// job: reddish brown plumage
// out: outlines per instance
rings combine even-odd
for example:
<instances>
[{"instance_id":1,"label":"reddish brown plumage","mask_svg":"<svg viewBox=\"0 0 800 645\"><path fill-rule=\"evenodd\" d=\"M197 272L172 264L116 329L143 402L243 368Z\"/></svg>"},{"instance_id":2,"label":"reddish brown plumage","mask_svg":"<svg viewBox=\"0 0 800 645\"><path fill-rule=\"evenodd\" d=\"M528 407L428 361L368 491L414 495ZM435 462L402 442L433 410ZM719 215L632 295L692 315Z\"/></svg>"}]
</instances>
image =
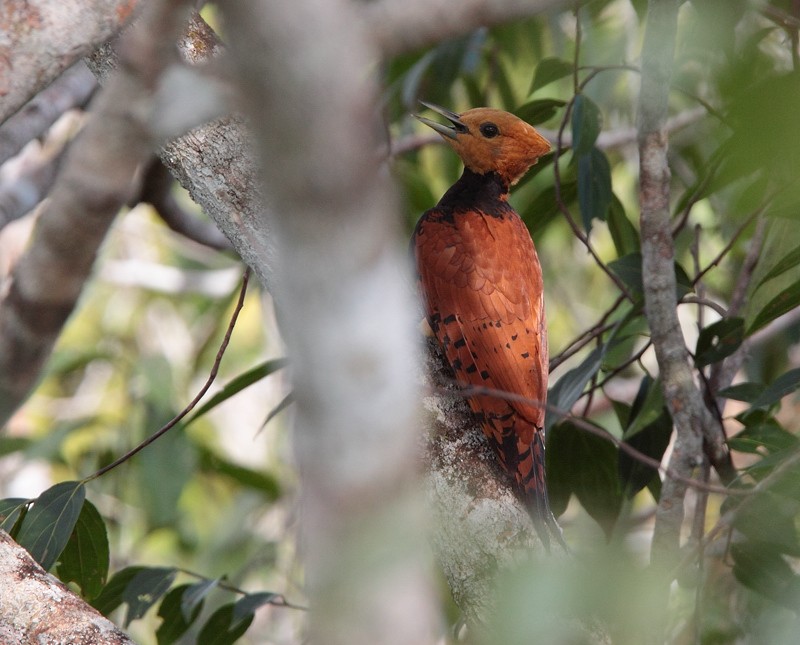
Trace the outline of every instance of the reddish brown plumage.
<instances>
[{"instance_id":1,"label":"reddish brown plumage","mask_svg":"<svg viewBox=\"0 0 800 645\"><path fill-rule=\"evenodd\" d=\"M459 382L505 391L544 403L547 391L548 355L544 310L542 272L530 234L521 219L507 202L508 190L550 146L530 125L507 113L482 107L459 115L429 105L451 121L453 128L422 119L437 130L464 160L465 172L435 207L424 214L417 225L413 240L422 297L430 324ZM539 528L551 523L544 474L544 407L477 394L467 399L501 463L526 501Z\"/></svg>"}]
</instances>

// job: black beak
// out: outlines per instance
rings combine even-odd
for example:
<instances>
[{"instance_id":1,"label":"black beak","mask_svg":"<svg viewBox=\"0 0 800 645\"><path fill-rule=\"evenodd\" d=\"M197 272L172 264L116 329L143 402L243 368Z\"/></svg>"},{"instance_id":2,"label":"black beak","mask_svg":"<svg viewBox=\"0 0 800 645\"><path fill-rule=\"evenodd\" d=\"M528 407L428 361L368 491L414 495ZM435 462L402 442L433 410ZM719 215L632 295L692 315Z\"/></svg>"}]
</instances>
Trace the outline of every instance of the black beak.
<instances>
[{"instance_id":1,"label":"black beak","mask_svg":"<svg viewBox=\"0 0 800 645\"><path fill-rule=\"evenodd\" d=\"M447 137L455 140L458 134L468 132L468 128L460 119L458 114L436 105L422 101L420 101L421 104L431 110L443 116L452 123L452 126L442 124L418 115L413 115L419 120L433 129L440 134Z\"/></svg>"}]
</instances>

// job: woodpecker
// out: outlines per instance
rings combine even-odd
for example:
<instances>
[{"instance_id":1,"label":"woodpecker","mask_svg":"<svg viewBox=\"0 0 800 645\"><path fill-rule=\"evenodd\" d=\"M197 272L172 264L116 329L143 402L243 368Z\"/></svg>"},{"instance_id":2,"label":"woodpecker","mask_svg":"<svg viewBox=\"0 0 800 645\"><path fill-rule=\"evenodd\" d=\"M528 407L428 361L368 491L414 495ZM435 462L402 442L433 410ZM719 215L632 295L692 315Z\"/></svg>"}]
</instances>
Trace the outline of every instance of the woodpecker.
<instances>
[{"instance_id":1,"label":"woodpecker","mask_svg":"<svg viewBox=\"0 0 800 645\"><path fill-rule=\"evenodd\" d=\"M434 207L423 214L416 226L412 241L420 291L427 320L459 383L508 392L539 403L525 403L484 394L468 395L468 404L517 492L526 505L544 545L549 548L551 530L563 545L563 539L550 510L546 488L544 422L548 375L548 351L542 271L534 243L522 219L508 203L509 190L551 146L530 124L505 111L489 108L474 108L458 114L432 104L422 103L449 121L443 124L417 115L418 119L436 131L464 162L463 174Z\"/></svg>"}]
</instances>

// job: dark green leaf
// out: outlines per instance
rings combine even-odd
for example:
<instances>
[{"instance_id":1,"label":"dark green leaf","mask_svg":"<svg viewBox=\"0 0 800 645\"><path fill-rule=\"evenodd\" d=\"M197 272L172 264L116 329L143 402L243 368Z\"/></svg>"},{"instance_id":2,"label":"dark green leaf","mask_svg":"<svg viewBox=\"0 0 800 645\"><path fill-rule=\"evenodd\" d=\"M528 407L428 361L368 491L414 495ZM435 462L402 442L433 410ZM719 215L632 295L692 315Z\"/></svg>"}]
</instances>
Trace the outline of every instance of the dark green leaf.
<instances>
[{"instance_id":1,"label":"dark green leaf","mask_svg":"<svg viewBox=\"0 0 800 645\"><path fill-rule=\"evenodd\" d=\"M751 403L757 399L767 387L763 384L750 382L743 382L720 390L718 394L722 397L744 402Z\"/></svg>"},{"instance_id":2,"label":"dark green leaf","mask_svg":"<svg viewBox=\"0 0 800 645\"><path fill-rule=\"evenodd\" d=\"M549 391L548 396L548 404L565 412L569 412L582 393L584 389L600 368L603 356L608 346L607 343L594 349L583 361L580 365L563 375ZM558 419L560 415L548 409L546 412L545 429L549 430Z\"/></svg>"},{"instance_id":3,"label":"dark green leaf","mask_svg":"<svg viewBox=\"0 0 800 645\"><path fill-rule=\"evenodd\" d=\"M105 584L109 566L109 547L105 523L96 508L90 501L85 500L74 530L61 555L57 570L58 577L64 582L74 581L78 584L84 597L90 600L98 595Z\"/></svg>"},{"instance_id":4,"label":"dark green leaf","mask_svg":"<svg viewBox=\"0 0 800 645\"><path fill-rule=\"evenodd\" d=\"M229 382L217 393L196 411L189 419L185 421L185 425L188 425L198 418L241 391L286 366L288 363L287 359L275 359L267 361L256 366L236 377Z\"/></svg>"},{"instance_id":5,"label":"dark green leaf","mask_svg":"<svg viewBox=\"0 0 800 645\"><path fill-rule=\"evenodd\" d=\"M270 592L259 592L246 595L237 601L234 607L232 618L231 627L236 627L241 621L254 614L257 609L264 605L273 602L280 595Z\"/></svg>"},{"instance_id":6,"label":"dark green leaf","mask_svg":"<svg viewBox=\"0 0 800 645\"><path fill-rule=\"evenodd\" d=\"M114 574L97 597L90 602L92 606L105 616L107 616L123 603L123 595L128 585L135 576L145 569L145 567L139 566L131 566L123 569Z\"/></svg>"},{"instance_id":7,"label":"dark green leaf","mask_svg":"<svg viewBox=\"0 0 800 645\"><path fill-rule=\"evenodd\" d=\"M168 591L176 575L176 570L172 568L161 567L143 568L143 569L136 573L127 585L122 595L122 599L128 606L125 622L126 627L134 620L142 617L148 610L152 606Z\"/></svg>"},{"instance_id":8,"label":"dark green leaf","mask_svg":"<svg viewBox=\"0 0 800 645\"><path fill-rule=\"evenodd\" d=\"M575 98L573 105L571 126L572 130L572 146L573 152L576 157L591 151L600 132L600 111L596 104L583 94L578 94Z\"/></svg>"},{"instance_id":9,"label":"dark green leaf","mask_svg":"<svg viewBox=\"0 0 800 645\"><path fill-rule=\"evenodd\" d=\"M212 471L226 476L244 486L260 491L269 500L277 499L281 492L280 484L275 477L265 472L248 468L232 462L225 459L206 448L200 448L200 465L203 471Z\"/></svg>"},{"instance_id":10,"label":"dark green leaf","mask_svg":"<svg viewBox=\"0 0 800 645\"><path fill-rule=\"evenodd\" d=\"M795 368L783 374L770 384L752 404L753 408L763 408L771 406L780 401L783 397L800 388L800 368Z\"/></svg>"},{"instance_id":11,"label":"dark green leaf","mask_svg":"<svg viewBox=\"0 0 800 645\"><path fill-rule=\"evenodd\" d=\"M607 219L609 229L618 257L640 252L640 240L638 232L625 213L624 207L618 198L612 192L612 197Z\"/></svg>"},{"instance_id":12,"label":"dark green leaf","mask_svg":"<svg viewBox=\"0 0 800 645\"><path fill-rule=\"evenodd\" d=\"M532 125L538 125L547 121L553 117L560 108L564 106L567 102L557 99L538 99L524 104L514 110L514 114L524 121Z\"/></svg>"},{"instance_id":13,"label":"dark green leaf","mask_svg":"<svg viewBox=\"0 0 800 645\"><path fill-rule=\"evenodd\" d=\"M191 586L183 595L181 605L181 611L186 621L192 621L191 616L195 614L198 607L209 593L217 587L219 583L219 579L205 579Z\"/></svg>"},{"instance_id":14,"label":"dark green leaf","mask_svg":"<svg viewBox=\"0 0 800 645\"><path fill-rule=\"evenodd\" d=\"M7 498L0 501L0 529L4 530L14 537L15 533L14 528L30 500L22 498Z\"/></svg>"},{"instance_id":15,"label":"dark green leaf","mask_svg":"<svg viewBox=\"0 0 800 645\"><path fill-rule=\"evenodd\" d=\"M796 557L800 555L800 545L795 520L800 509L800 502L773 494L769 490L758 494L750 503L744 505L735 516L733 526L752 541L767 545L782 553Z\"/></svg>"},{"instance_id":16,"label":"dark green leaf","mask_svg":"<svg viewBox=\"0 0 800 645\"><path fill-rule=\"evenodd\" d=\"M28 438L24 437L14 437L2 436L0 439L0 457L24 450L29 446L32 445L32 441Z\"/></svg>"},{"instance_id":17,"label":"dark green leaf","mask_svg":"<svg viewBox=\"0 0 800 645\"><path fill-rule=\"evenodd\" d=\"M729 318L720 320L702 329L698 337L695 354L695 363L697 367L703 367L719 361L735 352L740 346L743 340L744 332L744 321L740 318Z\"/></svg>"},{"instance_id":18,"label":"dark green leaf","mask_svg":"<svg viewBox=\"0 0 800 645\"><path fill-rule=\"evenodd\" d=\"M529 92L531 94L544 87L550 83L572 74L574 68L572 63L564 60L552 57L548 57L540 61L536 69Z\"/></svg>"},{"instance_id":19,"label":"dark green leaf","mask_svg":"<svg viewBox=\"0 0 800 645\"><path fill-rule=\"evenodd\" d=\"M780 292L757 314L747 330L746 336L750 336L757 331L779 317L800 305L800 282L794 282Z\"/></svg>"},{"instance_id":20,"label":"dark green leaf","mask_svg":"<svg viewBox=\"0 0 800 645\"><path fill-rule=\"evenodd\" d=\"M197 642L206 645L231 645L246 632L253 620L253 615L251 614L238 622L232 627L234 609L234 605L231 603L222 606L215 611L203 627L198 636Z\"/></svg>"},{"instance_id":21,"label":"dark green leaf","mask_svg":"<svg viewBox=\"0 0 800 645\"><path fill-rule=\"evenodd\" d=\"M637 295L643 295L642 266L642 257L640 253L632 253L607 263L610 269L620 278L630 291ZM676 293L679 299L693 290L690 279L683 268L676 261L675 265Z\"/></svg>"},{"instance_id":22,"label":"dark green leaf","mask_svg":"<svg viewBox=\"0 0 800 645\"><path fill-rule=\"evenodd\" d=\"M762 423L749 425L736 435L728 439L728 444L731 449L749 453L758 453L763 449L770 453L778 453L795 447L800 440L794 435L786 431L776 423Z\"/></svg>"},{"instance_id":23,"label":"dark green leaf","mask_svg":"<svg viewBox=\"0 0 800 645\"><path fill-rule=\"evenodd\" d=\"M658 461L662 458L672 434L672 420L664 404L660 380L643 377L631 411L629 423L624 426L623 439L627 444L642 453ZM631 497L644 487L659 479L657 470L628 455L624 450L619 450L618 470L623 489L627 495ZM657 494L653 493L657 500Z\"/></svg>"},{"instance_id":24,"label":"dark green leaf","mask_svg":"<svg viewBox=\"0 0 800 645\"><path fill-rule=\"evenodd\" d=\"M534 199L519 211L531 234L535 235L559 214L559 207L556 200L556 191L555 186L548 186ZM574 202L577 196L577 182L568 182L561 185L561 197L564 204L568 205Z\"/></svg>"},{"instance_id":25,"label":"dark green leaf","mask_svg":"<svg viewBox=\"0 0 800 645\"><path fill-rule=\"evenodd\" d=\"M171 589L165 596L159 607L158 614L163 620L156 632L158 645L170 645L179 639L190 627L200 614L203 604L202 598L194 607L189 617L185 617L182 610L182 601L184 593L193 585L185 584Z\"/></svg>"},{"instance_id":26,"label":"dark green leaf","mask_svg":"<svg viewBox=\"0 0 800 645\"><path fill-rule=\"evenodd\" d=\"M758 288L766 282L782 274L800 264L800 248L796 248L788 253L767 272L760 280L756 286L756 290Z\"/></svg>"},{"instance_id":27,"label":"dark green leaf","mask_svg":"<svg viewBox=\"0 0 800 645\"><path fill-rule=\"evenodd\" d=\"M589 152L578 156L578 199L585 230L590 232L593 218L605 222L612 198L611 177L610 165L604 153L593 146Z\"/></svg>"},{"instance_id":28,"label":"dark green leaf","mask_svg":"<svg viewBox=\"0 0 800 645\"><path fill-rule=\"evenodd\" d=\"M262 424L260 429L264 430L262 429L274 418L290 405L294 402L294 397L292 392L290 392L280 401L276 407L271 410Z\"/></svg>"},{"instance_id":29,"label":"dark green leaf","mask_svg":"<svg viewBox=\"0 0 800 645\"><path fill-rule=\"evenodd\" d=\"M16 539L18 543L29 551L34 559L47 571L54 565L68 541L81 512L85 497L85 486L80 482L69 481L60 483L43 492L34 502L23 521Z\"/></svg>"},{"instance_id":30,"label":"dark green leaf","mask_svg":"<svg viewBox=\"0 0 800 645\"><path fill-rule=\"evenodd\" d=\"M556 515L562 514L571 493L575 494L581 504L609 535L618 516L622 501L617 474L617 453L613 443L580 428L569 420L553 426L549 434L546 455L548 480L551 508ZM581 464L578 469L574 464Z\"/></svg>"},{"instance_id":31,"label":"dark green leaf","mask_svg":"<svg viewBox=\"0 0 800 645\"><path fill-rule=\"evenodd\" d=\"M794 611L800 604L800 583L797 576L782 556L767 544L748 542L742 544L733 544L730 549L734 561L733 574L744 585L760 593L766 597Z\"/></svg>"}]
</instances>

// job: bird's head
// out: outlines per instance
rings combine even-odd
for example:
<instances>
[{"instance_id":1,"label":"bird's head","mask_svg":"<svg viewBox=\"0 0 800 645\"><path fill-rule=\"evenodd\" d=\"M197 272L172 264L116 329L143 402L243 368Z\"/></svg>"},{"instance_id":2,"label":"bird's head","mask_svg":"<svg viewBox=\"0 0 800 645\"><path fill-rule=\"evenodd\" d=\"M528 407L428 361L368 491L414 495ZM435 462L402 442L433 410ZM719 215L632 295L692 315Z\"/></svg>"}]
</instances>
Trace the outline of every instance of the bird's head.
<instances>
[{"instance_id":1,"label":"bird's head","mask_svg":"<svg viewBox=\"0 0 800 645\"><path fill-rule=\"evenodd\" d=\"M418 119L439 133L461 158L466 168L478 174L496 172L507 186L515 184L539 158L551 150L549 142L528 123L505 111L489 108L476 108L457 114L435 105L423 102L425 106L443 116L449 121L451 125L445 125L417 115Z\"/></svg>"}]
</instances>

